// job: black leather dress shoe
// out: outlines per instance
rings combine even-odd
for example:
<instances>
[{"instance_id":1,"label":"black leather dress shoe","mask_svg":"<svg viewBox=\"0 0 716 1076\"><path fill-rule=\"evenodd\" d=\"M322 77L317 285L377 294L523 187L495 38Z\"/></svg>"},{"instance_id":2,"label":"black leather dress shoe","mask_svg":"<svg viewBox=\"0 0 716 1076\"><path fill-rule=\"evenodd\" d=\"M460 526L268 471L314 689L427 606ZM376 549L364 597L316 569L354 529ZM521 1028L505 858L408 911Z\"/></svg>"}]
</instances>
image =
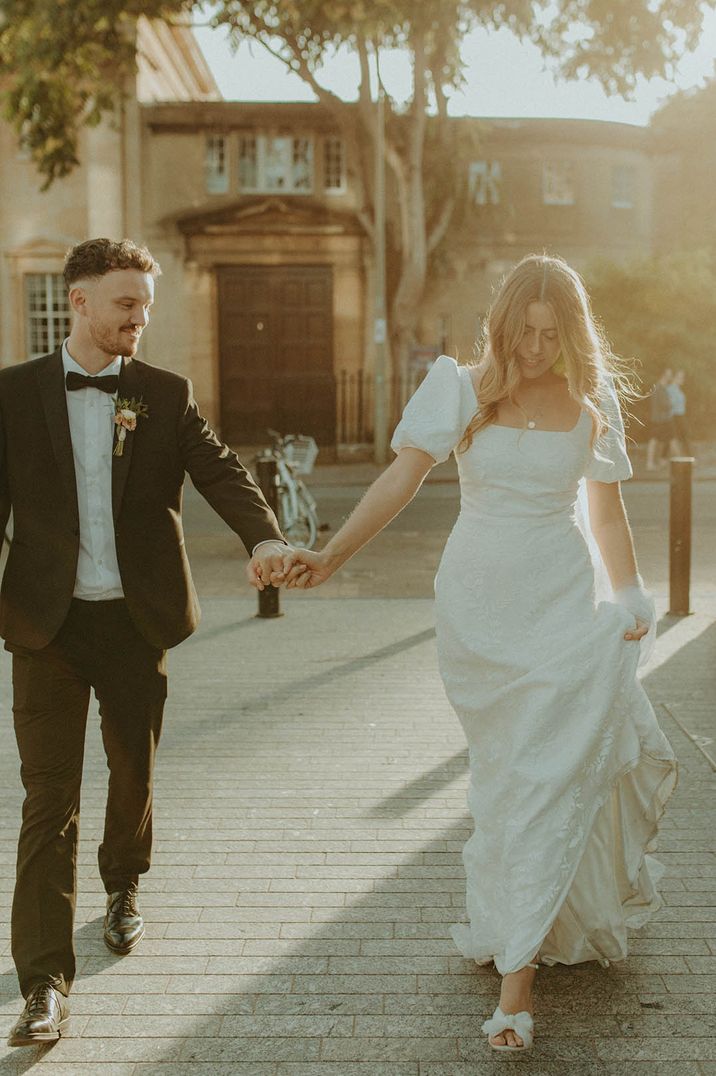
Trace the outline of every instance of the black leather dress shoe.
<instances>
[{"instance_id":1,"label":"black leather dress shoe","mask_svg":"<svg viewBox=\"0 0 716 1076\"><path fill-rule=\"evenodd\" d=\"M30 1046L59 1039L69 1024L69 1007L66 997L48 982L36 985L28 995L23 1013L11 1031L7 1041L9 1047Z\"/></svg>"},{"instance_id":2,"label":"black leather dress shoe","mask_svg":"<svg viewBox=\"0 0 716 1076\"><path fill-rule=\"evenodd\" d=\"M104 942L114 952L120 954L129 953L143 938L145 931L144 921L137 907L137 886L131 886L126 889L109 894L107 901L107 909L104 921Z\"/></svg>"}]
</instances>

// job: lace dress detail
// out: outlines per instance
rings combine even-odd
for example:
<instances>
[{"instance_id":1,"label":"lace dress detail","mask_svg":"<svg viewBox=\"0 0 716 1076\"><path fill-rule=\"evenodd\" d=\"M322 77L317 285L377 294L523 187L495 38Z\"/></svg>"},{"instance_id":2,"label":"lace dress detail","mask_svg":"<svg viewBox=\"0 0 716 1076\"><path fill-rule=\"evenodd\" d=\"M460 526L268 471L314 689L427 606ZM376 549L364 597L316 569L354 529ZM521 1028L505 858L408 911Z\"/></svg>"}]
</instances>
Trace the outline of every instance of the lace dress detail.
<instances>
[{"instance_id":1,"label":"lace dress detail","mask_svg":"<svg viewBox=\"0 0 716 1076\"><path fill-rule=\"evenodd\" d=\"M543 963L621 960L627 953L626 927L641 925L661 905L655 886L662 869L650 855L658 821L676 780L676 760L636 674L640 645L622 638L634 619L621 605L596 599L593 565L575 514L580 479L614 482L631 476L617 396L606 381L601 400L610 428L591 448L591 417L584 411L573 429L565 433L489 426L477 433L469 450L457 454L462 508L442 556L435 583L438 657L446 692L467 736L470 761L469 805L476 827L464 850L469 924L456 924L452 934L463 955L481 960L492 958L501 974L523 967L539 951ZM395 451L412 445L443 461L459 443L477 405L469 370L441 355L407 406L391 444Z\"/></svg>"}]
</instances>

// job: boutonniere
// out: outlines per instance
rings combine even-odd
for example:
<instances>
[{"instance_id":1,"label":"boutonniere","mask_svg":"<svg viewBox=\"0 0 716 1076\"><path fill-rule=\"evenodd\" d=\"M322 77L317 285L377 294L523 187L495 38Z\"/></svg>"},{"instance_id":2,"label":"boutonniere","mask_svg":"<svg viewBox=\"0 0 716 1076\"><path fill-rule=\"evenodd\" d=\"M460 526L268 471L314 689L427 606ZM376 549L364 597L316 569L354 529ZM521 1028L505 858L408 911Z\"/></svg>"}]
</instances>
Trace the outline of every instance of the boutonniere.
<instances>
[{"instance_id":1,"label":"boutonniere","mask_svg":"<svg viewBox=\"0 0 716 1076\"><path fill-rule=\"evenodd\" d=\"M114 423L117 428L115 446L113 452L113 456L122 456L127 433L135 430L138 418L148 416L148 408L140 396L139 401L133 398L129 399L117 398L115 406Z\"/></svg>"}]
</instances>

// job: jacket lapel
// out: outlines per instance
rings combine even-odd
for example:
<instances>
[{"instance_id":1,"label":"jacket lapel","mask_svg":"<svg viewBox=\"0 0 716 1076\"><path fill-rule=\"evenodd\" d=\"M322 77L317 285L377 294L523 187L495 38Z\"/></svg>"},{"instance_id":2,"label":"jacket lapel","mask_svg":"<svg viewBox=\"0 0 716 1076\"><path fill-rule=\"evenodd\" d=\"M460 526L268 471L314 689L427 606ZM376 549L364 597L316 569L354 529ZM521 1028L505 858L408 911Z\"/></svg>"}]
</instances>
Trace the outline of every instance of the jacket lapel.
<instances>
[{"instance_id":1,"label":"jacket lapel","mask_svg":"<svg viewBox=\"0 0 716 1076\"><path fill-rule=\"evenodd\" d=\"M128 432L124 444L122 456L112 455L112 503L114 521L118 519L130 466L135 438L138 434L142 419L140 419L137 427L134 431ZM142 392L143 379L141 367L131 359L125 357L119 379L118 398L126 400L139 400ZM116 435L113 443L116 444Z\"/></svg>"},{"instance_id":2,"label":"jacket lapel","mask_svg":"<svg viewBox=\"0 0 716 1076\"><path fill-rule=\"evenodd\" d=\"M37 377L46 420L56 461L68 498L68 502L75 518L79 518L76 479L64 381L64 372L61 348L48 356L46 361L37 369Z\"/></svg>"}]
</instances>

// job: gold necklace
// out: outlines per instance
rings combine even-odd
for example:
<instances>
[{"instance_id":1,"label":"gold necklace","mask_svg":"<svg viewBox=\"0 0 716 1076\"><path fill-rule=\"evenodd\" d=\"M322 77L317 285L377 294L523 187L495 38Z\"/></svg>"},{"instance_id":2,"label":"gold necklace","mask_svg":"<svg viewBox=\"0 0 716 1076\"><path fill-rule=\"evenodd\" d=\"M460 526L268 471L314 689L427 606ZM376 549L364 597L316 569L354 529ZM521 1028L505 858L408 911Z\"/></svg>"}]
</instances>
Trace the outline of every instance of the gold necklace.
<instances>
[{"instance_id":1,"label":"gold necklace","mask_svg":"<svg viewBox=\"0 0 716 1076\"><path fill-rule=\"evenodd\" d=\"M520 403L519 405L523 412L527 420L527 428L531 430L535 429L537 425L537 420L543 415L544 405L532 413L532 417L531 418L527 411Z\"/></svg>"}]
</instances>

